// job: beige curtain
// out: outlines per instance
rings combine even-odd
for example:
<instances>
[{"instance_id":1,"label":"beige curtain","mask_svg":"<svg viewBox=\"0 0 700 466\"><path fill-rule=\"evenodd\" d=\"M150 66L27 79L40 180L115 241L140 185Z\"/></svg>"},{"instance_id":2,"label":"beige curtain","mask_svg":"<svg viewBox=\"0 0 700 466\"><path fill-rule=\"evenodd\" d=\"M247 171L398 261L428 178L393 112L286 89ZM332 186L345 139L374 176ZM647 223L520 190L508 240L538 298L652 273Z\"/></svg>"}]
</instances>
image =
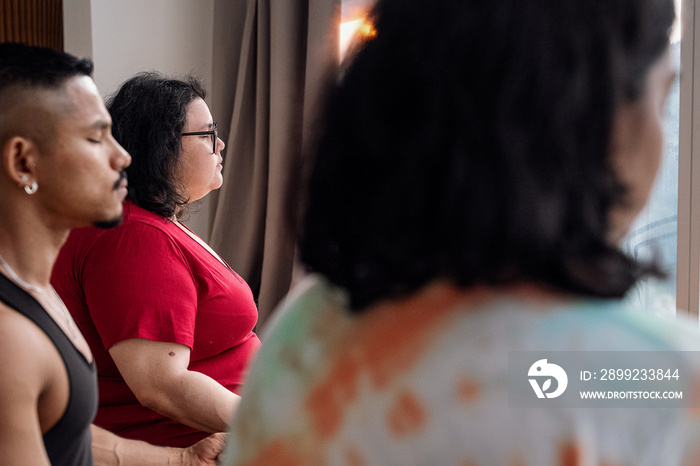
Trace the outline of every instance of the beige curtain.
<instances>
[{"instance_id":1,"label":"beige curtain","mask_svg":"<svg viewBox=\"0 0 700 466\"><path fill-rule=\"evenodd\" d=\"M295 238L287 222L287 198L299 190L298 163L309 140L318 96L328 71L337 64L340 11L340 0L215 0L214 59L212 85L212 113L219 123L220 135L227 145L224 155L224 184L211 200L210 243L249 284L258 298L259 325L263 324L290 288L295 260Z\"/></svg>"}]
</instances>

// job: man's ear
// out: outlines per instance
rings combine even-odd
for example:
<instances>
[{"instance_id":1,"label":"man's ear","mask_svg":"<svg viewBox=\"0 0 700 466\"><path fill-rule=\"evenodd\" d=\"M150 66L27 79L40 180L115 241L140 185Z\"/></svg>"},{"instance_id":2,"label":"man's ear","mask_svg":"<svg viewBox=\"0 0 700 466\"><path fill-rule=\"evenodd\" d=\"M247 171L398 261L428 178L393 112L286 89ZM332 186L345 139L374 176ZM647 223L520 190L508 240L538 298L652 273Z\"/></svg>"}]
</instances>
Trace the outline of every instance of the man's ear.
<instances>
[{"instance_id":1,"label":"man's ear","mask_svg":"<svg viewBox=\"0 0 700 466\"><path fill-rule=\"evenodd\" d=\"M36 146L32 141L20 136L12 136L2 147L2 167L12 180L22 187L30 184L36 180L35 171L37 153Z\"/></svg>"}]
</instances>

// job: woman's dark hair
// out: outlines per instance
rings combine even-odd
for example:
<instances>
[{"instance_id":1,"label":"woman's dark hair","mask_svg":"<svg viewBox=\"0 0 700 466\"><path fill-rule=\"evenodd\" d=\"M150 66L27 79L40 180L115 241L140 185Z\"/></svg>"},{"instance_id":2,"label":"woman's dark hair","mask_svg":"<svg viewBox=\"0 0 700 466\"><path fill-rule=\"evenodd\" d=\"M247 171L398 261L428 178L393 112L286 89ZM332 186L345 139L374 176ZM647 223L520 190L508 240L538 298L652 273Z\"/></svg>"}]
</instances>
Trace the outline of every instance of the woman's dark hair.
<instances>
[{"instance_id":1,"label":"woman's dark hair","mask_svg":"<svg viewBox=\"0 0 700 466\"><path fill-rule=\"evenodd\" d=\"M200 81L191 75L181 79L171 79L154 72L144 72L136 75L122 84L119 90L109 98L106 105L113 119L113 136L131 154L132 163L126 170L128 175L129 185L127 198L139 206L164 217L179 215L188 201L175 179L181 148L181 134L185 125L188 105L197 98L205 98L206 92Z\"/></svg>"},{"instance_id":2,"label":"woman's dark hair","mask_svg":"<svg viewBox=\"0 0 700 466\"><path fill-rule=\"evenodd\" d=\"M667 49L674 15L673 0L379 0L371 16L376 35L358 45L328 94L309 184L300 243L301 261L350 293L351 306L356 312L378 300L406 295L435 279L446 279L461 287L529 281L586 296L621 297L642 275L661 274L653 264L638 263L609 242L611 208L625 204L626 190L611 167L610 144L613 119L619 104L637 99L644 93L647 72Z\"/></svg>"}]
</instances>

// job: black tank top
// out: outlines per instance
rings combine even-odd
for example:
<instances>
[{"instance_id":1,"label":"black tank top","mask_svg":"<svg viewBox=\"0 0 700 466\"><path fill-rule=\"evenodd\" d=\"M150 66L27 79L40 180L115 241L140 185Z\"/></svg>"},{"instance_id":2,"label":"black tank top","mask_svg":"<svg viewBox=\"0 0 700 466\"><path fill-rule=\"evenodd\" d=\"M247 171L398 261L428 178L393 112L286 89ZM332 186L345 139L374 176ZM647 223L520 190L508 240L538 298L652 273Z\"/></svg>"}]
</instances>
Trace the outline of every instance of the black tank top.
<instances>
[{"instance_id":1,"label":"black tank top","mask_svg":"<svg viewBox=\"0 0 700 466\"><path fill-rule=\"evenodd\" d=\"M43 437L46 450L52 466L64 465L69 466L93 466L90 426L96 414L98 403L97 380L94 362L89 364L84 356L72 343L39 303L31 295L0 273L0 300L31 320L48 335L62 357L68 376L70 393L67 407L62 417Z\"/></svg>"}]
</instances>

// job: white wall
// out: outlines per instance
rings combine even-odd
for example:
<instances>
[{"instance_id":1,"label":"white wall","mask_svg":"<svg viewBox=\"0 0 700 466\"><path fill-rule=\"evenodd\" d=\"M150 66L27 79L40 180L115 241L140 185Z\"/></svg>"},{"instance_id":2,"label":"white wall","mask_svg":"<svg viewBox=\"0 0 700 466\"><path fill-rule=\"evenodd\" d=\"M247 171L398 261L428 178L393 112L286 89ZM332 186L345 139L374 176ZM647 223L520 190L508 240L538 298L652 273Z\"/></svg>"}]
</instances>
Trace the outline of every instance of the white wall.
<instances>
[{"instance_id":1,"label":"white wall","mask_svg":"<svg viewBox=\"0 0 700 466\"><path fill-rule=\"evenodd\" d=\"M95 64L94 79L103 96L107 96L116 90L120 83L140 71L154 70L173 76L188 74L197 75L210 89L212 70L214 0L64 0L64 42L66 52L81 56L91 57ZM206 203L186 223L205 239L208 235L208 210Z\"/></svg>"}]
</instances>

